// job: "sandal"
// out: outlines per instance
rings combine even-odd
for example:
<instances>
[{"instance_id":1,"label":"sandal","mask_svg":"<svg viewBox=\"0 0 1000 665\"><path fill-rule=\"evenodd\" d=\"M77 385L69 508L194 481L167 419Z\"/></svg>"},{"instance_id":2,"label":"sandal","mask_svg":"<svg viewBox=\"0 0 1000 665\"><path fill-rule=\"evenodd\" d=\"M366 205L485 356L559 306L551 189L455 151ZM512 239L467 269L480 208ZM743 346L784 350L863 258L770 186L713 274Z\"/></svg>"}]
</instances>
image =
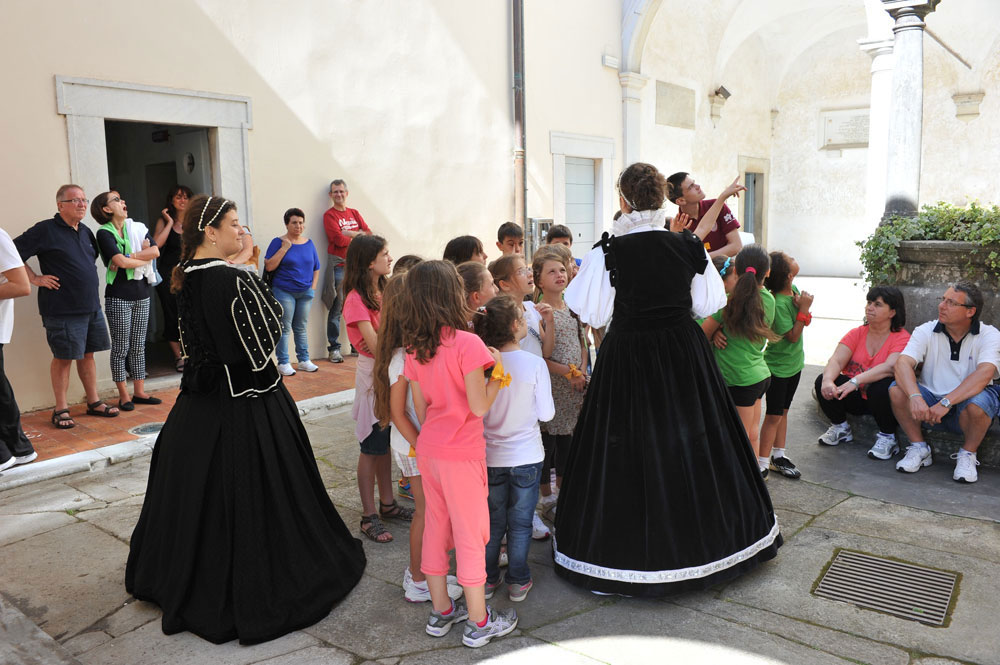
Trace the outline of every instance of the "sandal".
<instances>
[{"instance_id":1,"label":"sandal","mask_svg":"<svg viewBox=\"0 0 1000 665\"><path fill-rule=\"evenodd\" d=\"M414 515L414 509L404 507L400 506L396 500L388 504L380 502L380 514L383 519L395 519L407 522L411 522Z\"/></svg>"},{"instance_id":2,"label":"sandal","mask_svg":"<svg viewBox=\"0 0 1000 665\"><path fill-rule=\"evenodd\" d=\"M101 400L95 401L97 402L87 404L87 409L86 414L89 415L109 418L116 417L119 415L118 407L110 406L106 404Z\"/></svg>"},{"instance_id":3,"label":"sandal","mask_svg":"<svg viewBox=\"0 0 1000 665\"><path fill-rule=\"evenodd\" d=\"M75 422L70 415L69 409L64 409L62 410L54 411L51 418L52 424L58 429L69 429L75 427Z\"/></svg>"},{"instance_id":4,"label":"sandal","mask_svg":"<svg viewBox=\"0 0 1000 665\"><path fill-rule=\"evenodd\" d=\"M118 408L122 411L132 411L136 408L132 401L123 402L119 399Z\"/></svg>"},{"instance_id":5,"label":"sandal","mask_svg":"<svg viewBox=\"0 0 1000 665\"><path fill-rule=\"evenodd\" d=\"M375 542L382 543L387 543L393 541L393 536L383 524L378 515L373 514L366 516L362 516L360 527L361 533Z\"/></svg>"}]
</instances>

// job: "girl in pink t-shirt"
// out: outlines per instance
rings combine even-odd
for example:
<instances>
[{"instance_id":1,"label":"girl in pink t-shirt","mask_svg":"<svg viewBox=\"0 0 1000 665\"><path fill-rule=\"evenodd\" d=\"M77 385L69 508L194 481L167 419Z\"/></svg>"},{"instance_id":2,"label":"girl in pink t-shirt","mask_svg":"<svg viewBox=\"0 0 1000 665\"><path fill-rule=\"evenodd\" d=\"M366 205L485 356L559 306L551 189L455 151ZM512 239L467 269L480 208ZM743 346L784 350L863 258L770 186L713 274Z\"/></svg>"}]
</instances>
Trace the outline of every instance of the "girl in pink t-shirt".
<instances>
[{"instance_id":1,"label":"girl in pink t-shirt","mask_svg":"<svg viewBox=\"0 0 1000 665\"><path fill-rule=\"evenodd\" d=\"M389 427L381 428L374 413L373 369L380 315L382 292L391 269L392 260L383 237L371 235L356 236L348 247L343 285L347 294L344 302L343 313L350 341L359 351L356 368L355 397L352 412L360 445L357 477L362 506L361 532L370 539L382 543L392 541L392 536L379 519L396 519L408 522L412 520L414 510L399 506L393 495L389 449ZM376 514L374 503L374 491L377 480L381 506Z\"/></svg>"},{"instance_id":2,"label":"girl in pink t-shirt","mask_svg":"<svg viewBox=\"0 0 1000 665\"><path fill-rule=\"evenodd\" d=\"M501 362L497 349L488 349L478 337L466 331L468 315L463 284L454 265L443 261L425 261L406 273L410 300L405 339L407 350L403 374L410 383L415 410L421 426L417 439L416 452L425 498L425 521L421 569L426 576L433 606L425 631L436 638L446 634L454 623L467 618L462 643L475 648L513 630L517 623L516 611L493 611L485 604L485 550L490 531L483 417L496 398L503 382L494 371L488 381L483 370ZM448 551L455 548L458 580L463 587L469 610L450 600L445 580L450 564Z\"/></svg>"}]
</instances>

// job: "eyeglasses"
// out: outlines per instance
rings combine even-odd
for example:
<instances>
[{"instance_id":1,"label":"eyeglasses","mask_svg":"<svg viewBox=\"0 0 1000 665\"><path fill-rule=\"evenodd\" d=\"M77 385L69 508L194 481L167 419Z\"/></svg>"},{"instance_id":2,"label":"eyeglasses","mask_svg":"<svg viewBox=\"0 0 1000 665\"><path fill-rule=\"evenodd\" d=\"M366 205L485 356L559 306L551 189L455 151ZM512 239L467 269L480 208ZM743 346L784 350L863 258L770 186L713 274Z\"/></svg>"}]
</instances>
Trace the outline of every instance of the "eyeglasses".
<instances>
[{"instance_id":1,"label":"eyeglasses","mask_svg":"<svg viewBox=\"0 0 1000 665\"><path fill-rule=\"evenodd\" d=\"M74 198L68 199L58 201L61 203L72 203L76 205L81 204L88 204L90 201L86 198Z\"/></svg>"},{"instance_id":2,"label":"eyeglasses","mask_svg":"<svg viewBox=\"0 0 1000 665\"><path fill-rule=\"evenodd\" d=\"M944 304L950 307L960 307L971 308L976 306L972 304L960 303L950 298L944 297L939 298L939 302Z\"/></svg>"}]
</instances>

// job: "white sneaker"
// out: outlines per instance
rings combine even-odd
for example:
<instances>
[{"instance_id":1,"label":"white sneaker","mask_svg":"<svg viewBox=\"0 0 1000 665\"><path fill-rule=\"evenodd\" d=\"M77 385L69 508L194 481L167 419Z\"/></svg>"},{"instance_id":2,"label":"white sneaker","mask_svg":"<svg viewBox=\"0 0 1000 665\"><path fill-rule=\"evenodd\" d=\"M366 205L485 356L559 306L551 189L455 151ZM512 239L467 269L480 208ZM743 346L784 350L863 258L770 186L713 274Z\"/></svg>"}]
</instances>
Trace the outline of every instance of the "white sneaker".
<instances>
[{"instance_id":1,"label":"white sneaker","mask_svg":"<svg viewBox=\"0 0 1000 665\"><path fill-rule=\"evenodd\" d=\"M307 372L314 372L318 371L319 367L309 360L303 362L299 362L297 366L299 370Z\"/></svg>"},{"instance_id":2,"label":"white sneaker","mask_svg":"<svg viewBox=\"0 0 1000 665\"><path fill-rule=\"evenodd\" d=\"M0 471L3 471L9 468L14 466L17 462L16 463L16 458L12 456L6 461L4 463L0 463Z\"/></svg>"},{"instance_id":3,"label":"white sneaker","mask_svg":"<svg viewBox=\"0 0 1000 665\"><path fill-rule=\"evenodd\" d=\"M930 447L925 444L917 445L912 444L907 447L905 455L895 466L898 471L909 473L915 473L923 466L930 466L932 463L932 455Z\"/></svg>"},{"instance_id":4,"label":"white sneaker","mask_svg":"<svg viewBox=\"0 0 1000 665\"><path fill-rule=\"evenodd\" d=\"M24 464L29 463L35 460L38 456L37 452L34 451L26 455L13 457L14 463L16 465Z\"/></svg>"},{"instance_id":5,"label":"white sneaker","mask_svg":"<svg viewBox=\"0 0 1000 665\"><path fill-rule=\"evenodd\" d=\"M412 578L411 570L407 568L404 573L403 583L404 597L406 601L414 603L427 602L431 600L430 594L426 580L422 582L415 582ZM463 588L459 585L455 576L449 575L446 578L448 594L452 600L456 600L462 596L463 592Z\"/></svg>"},{"instance_id":6,"label":"white sneaker","mask_svg":"<svg viewBox=\"0 0 1000 665\"><path fill-rule=\"evenodd\" d=\"M867 453L868 457L873 459L886 460L890 459L899 452L899 447L897 443L895 435L878 432L875 443Z\"/></svg>"},{"instance_id":7,"label":"white sneaker","mask_svg":"<svg viewBox=\"0 0 1000 665\"><path fill-rule=\"evenodd\" d=\"M551 535L550 529L545 525L537 513L533 513L532 528L532 536L533 540L541 541L548 539Z\"/></svg>"},{"instance_id":8,"label":"white sneaker","mask_svg":"<svg viewBox=\"0 0 1000 665\"><path fill-rule=\"evenodd\" d=\"M826 445L835 446L842 442L849 442L853 440L853 437L850 426L847 422L839 424L832 424L825 433L818 438L818 443Z\"/></svg>"},{"instance_id":9,"label":"white sneaker","mask_svg":"<svg viewBox=\"0 0 1000 665\"><path fill-rule=\"evenodd\" d=\"M296 374L296 372L289 363L278 364L277 368L280 374L284 376L290 376Z\"/></svg>"},{"instance_id":10,"label":"white sneaker","mask_svg":"<svg viewBox=\"0 0 1000 665\"><path fill-rule=\"evenodd\" d=\"M952 479L956 481L966 483L975 483L978 479L978 474L976 468L979 464L975 453L970 453L963 450L958 453L952 454L951 459L956 459L956 464Z\"/></svg>"}]
</instances>

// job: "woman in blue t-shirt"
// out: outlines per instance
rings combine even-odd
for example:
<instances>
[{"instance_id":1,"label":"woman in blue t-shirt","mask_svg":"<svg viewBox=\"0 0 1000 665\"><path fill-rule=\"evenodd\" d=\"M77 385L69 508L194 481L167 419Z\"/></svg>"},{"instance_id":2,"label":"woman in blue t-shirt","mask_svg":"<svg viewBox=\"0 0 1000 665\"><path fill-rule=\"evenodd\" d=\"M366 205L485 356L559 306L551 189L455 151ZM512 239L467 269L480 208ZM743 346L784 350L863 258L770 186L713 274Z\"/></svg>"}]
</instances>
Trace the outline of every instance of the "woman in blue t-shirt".
<instances>
[{"instance_id":1,"label":"woman in blue t-shirt","mask_svg":"<svg viewBox=\"0 0 1000 665\"><path fill-rule=\"evenodd\" d=\"M307 328L308 314L318 281L320 265L318 254L312 240L305 237L305 215L300 208L290 208L283 214L287 233L272 240L265 254L265 270L273 273L271 287L275 297L283 306L282 325L282 335L276 349L279 372L287 377L297 372L291 367L288 350L288 341L290 332L294 334L295 348L299 369L308 372L318 371L318 367L309 359Z\"/></svg>"}]
</instances>

